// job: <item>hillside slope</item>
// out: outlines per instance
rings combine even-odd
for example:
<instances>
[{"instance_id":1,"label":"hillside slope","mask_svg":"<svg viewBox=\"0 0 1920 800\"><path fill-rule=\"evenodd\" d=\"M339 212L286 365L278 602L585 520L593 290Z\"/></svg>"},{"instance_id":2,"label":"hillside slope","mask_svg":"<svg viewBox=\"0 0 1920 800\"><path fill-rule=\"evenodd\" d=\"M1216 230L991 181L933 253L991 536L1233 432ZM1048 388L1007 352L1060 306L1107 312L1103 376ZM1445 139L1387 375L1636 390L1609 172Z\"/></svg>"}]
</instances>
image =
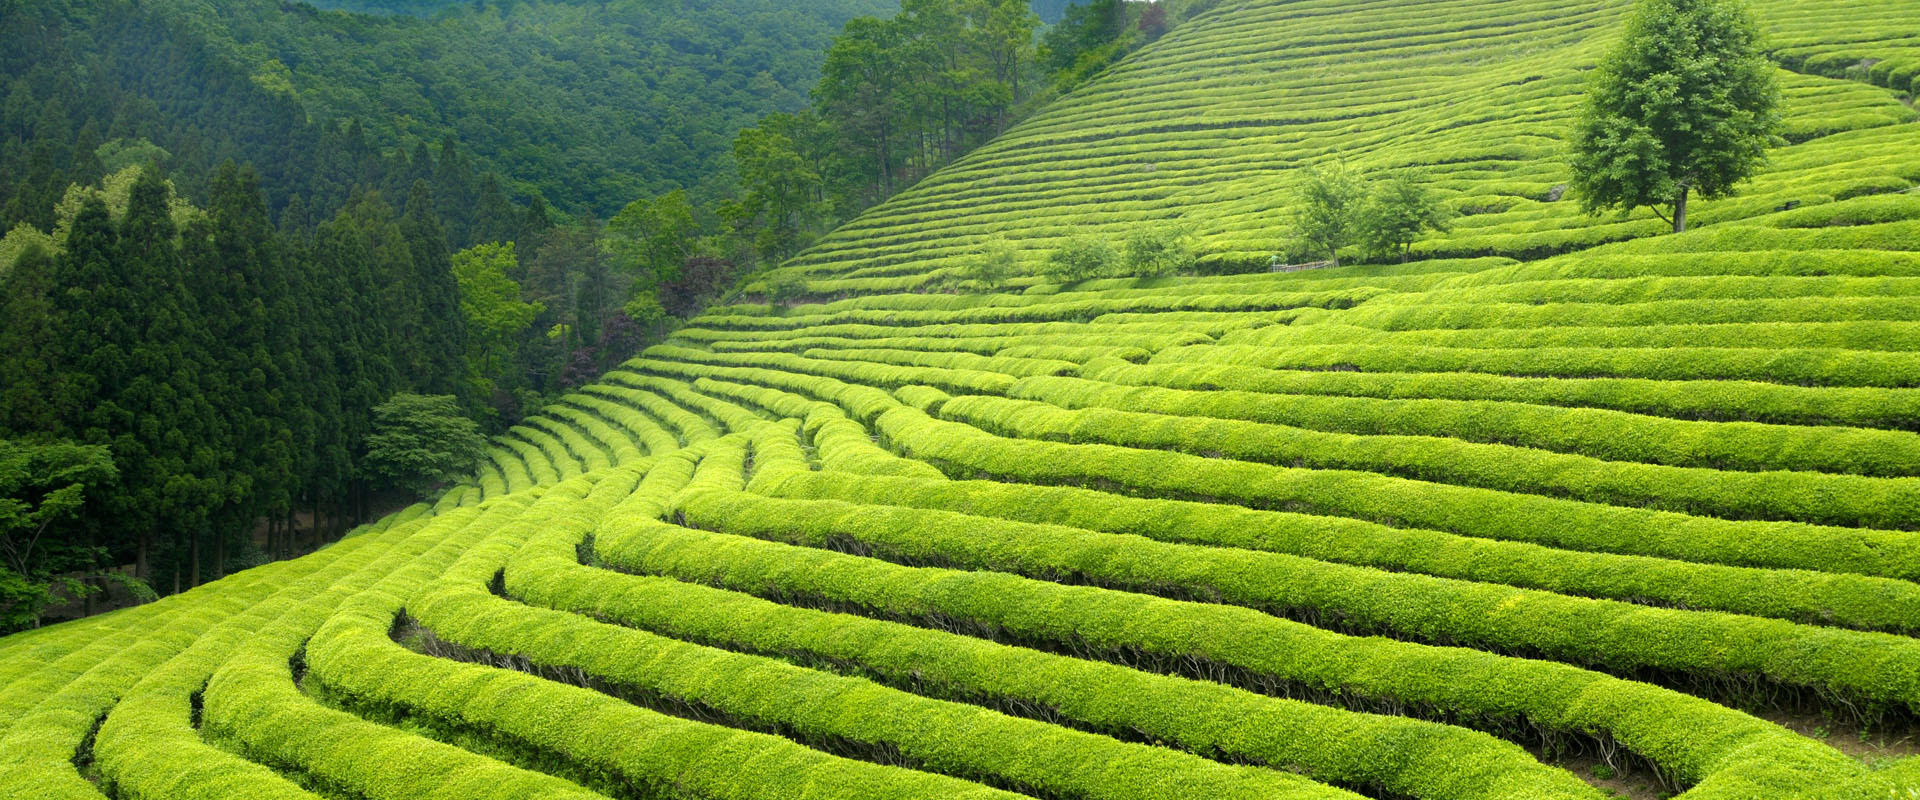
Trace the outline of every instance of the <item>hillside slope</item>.
<instances>
[{"instance_id":1,"label":"hillside slope","mask_svg":"<svg viewBox=\"0 0 1920 800\"><path fill-rule=\"evenodd\" d=\"M721 307L502 438L475 479L304 559L265 566L147 606L0 640L0 797L478 797L1595 798L1902 798L1920 796L1920 759L1911 756L1920 701L1920 388L1920 123L1895 89L1920 40L1911 3L1758 2L1784 64L1791 140L1742 196L1698 206L1695 231L1661 237L1659 221L1580 216L1556 156L1585 70L1605 44L1622 4L1226 0L1083 89L835 234L787 266L817 302ZM1407 264L1266 273L1297 166L1334 155L1377 176L1418 169L1467 215ZM1049 286L1029 275L1001 293L934 293L985 237L1004 235L1034 260L1069 233L1112 234L1174 216L1199 232L1213 275Z\"/></svg>"}]
</instances>

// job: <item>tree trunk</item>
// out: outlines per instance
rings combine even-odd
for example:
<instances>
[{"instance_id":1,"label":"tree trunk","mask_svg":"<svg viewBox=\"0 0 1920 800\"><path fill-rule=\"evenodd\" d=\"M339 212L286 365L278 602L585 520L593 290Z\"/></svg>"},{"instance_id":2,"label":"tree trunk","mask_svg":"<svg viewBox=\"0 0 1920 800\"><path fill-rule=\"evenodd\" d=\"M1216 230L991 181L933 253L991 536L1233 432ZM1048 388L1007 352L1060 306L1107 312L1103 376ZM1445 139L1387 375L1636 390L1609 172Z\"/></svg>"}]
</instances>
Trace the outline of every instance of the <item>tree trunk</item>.
<instances>
[{"instance_id":1,"label":"tree trunk","mask_svg":"<svg viewBox=\"0 0 1920 800\"><path fill-rule=\"evenodd\" d=\"M1686 208L1690 190L1690 185L1682 184L1674 202L1674 211L1672 220L1674 233L1683 232L1686 227Z\"/></svg>"}]
</instances>

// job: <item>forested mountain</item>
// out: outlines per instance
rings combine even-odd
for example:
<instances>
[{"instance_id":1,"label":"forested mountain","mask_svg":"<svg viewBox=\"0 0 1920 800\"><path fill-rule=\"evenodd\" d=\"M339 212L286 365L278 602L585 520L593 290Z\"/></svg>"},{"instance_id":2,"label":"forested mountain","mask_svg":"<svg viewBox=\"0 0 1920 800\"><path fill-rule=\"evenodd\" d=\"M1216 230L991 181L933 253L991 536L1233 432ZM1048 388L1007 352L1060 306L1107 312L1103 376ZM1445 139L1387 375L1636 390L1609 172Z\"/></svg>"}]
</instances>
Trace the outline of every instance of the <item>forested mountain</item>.
<instances>
[{"instance_id":1,"label":"forested mountain","mask_svg":"<svg viewBox=\"0 0 1920 800\"><path fill-rule=\"evenodd\" d=\"M751 0L688 3L641 1L452 6L433 18L352 15L270 0L129 3L122 0L33 0L0 7L10 46L0 58L0 80L6 81L4 150L0 150L0 175L26 175L28 184L57 195L68 181L44 181L50 171L90 172L74 153L110 140L144 138L168 152L167 166L185 175L203 175L223 157L254 163L276 211L295 194L328 195L309 204L330 213L372 153L406 152L451 137L474 156L473 169L498 172L509 195L541 194L558 208L608 215L635 197L683 188L713 196L728 184L726 157L733 133L766 113L803 107L829 40L848 18L890 11L891 0L828 0L798 4ZM30 143L49 142L54 152L37 158ZM203 188L190 179L181 188L196 197ZM2 203L19 192L5 185Z\"/></svg>"}]
</instances>

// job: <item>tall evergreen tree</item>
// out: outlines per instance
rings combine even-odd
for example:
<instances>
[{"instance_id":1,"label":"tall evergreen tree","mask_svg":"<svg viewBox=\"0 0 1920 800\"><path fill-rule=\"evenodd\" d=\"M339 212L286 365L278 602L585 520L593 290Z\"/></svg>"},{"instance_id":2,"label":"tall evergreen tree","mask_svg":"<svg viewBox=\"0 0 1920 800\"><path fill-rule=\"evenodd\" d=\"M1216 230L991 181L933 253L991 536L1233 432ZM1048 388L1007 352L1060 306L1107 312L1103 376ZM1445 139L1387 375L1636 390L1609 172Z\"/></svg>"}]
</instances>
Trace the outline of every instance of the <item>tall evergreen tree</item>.
<instances>
[{"instance_id":1,"label":"tall evergreen tree","mask_svg":"<svg viewBox=\"0 0 1920 800\"><path fill-rule=\"evenodd\" d=\"M168 535L172 587L178 592L197 562L195 548L208 525L208 509L229 501L243 489L221 469L231 449L216 413L202 393L208 367L197 346L208 334L193 327L197 316L193 298L185 291L174 224L169 212L171 188L150 168L134 183L113 264L118 284L126 286L133 301L127 316L138 335L127 350L125 378L118 391L104 394L115 402L119 418L104 420L124 487L108 504L114 523L155 540L162 534Z\"/></svg>"},{"instance_id":2,"label":"tall evergreen tree","mask_svg":"<svg viewBox=\"0 0 1920 800\"><path fill-rule=\"evenodd\" d=\"M0 377L0 429L23 433L56 430L55 378L66 343L55 338L53 307L55 260L43 246L31 245L6 272L0 272Z\"/></svg>"},{"instance_id":3,"label":"tall evergreen tree","mask_svg":"<svg viewBox=\"0 0 1920 800\"><path fill-rule=\"evenodd\" d=\"M460 309L458 284L453 272L445 236L441 229L431 188L425 182L415 182L400 225L412 258L411 290L419 300L421 317L417 324L417 338L408 344L416 353L412 375L415 388L430 394L459 394L463 383L465 359L464 324Z\"/></svg>"},{"instance_id":4,"label":"tall evergreen tree","mask_svg":"<svg viewBox=\"0 0 1920 800\"><path fill-rule=\"evenodd\" d=\"M479 198L478 179L454 138L450 135L443 138L440 145L440 153L433 184L433 192L439 217L443 224L445 239L451 249L462 249L472 242L474 220Z\"/></svg>"},{"instance_id":5,"label":"tall evergreen tree","mask_svg":"<svg viewBox=\"0 0 1920 800\"><path fill-rule=\"evenodd\" d=\"M515 240L515 230L518 224L515 209L507 198L497 174L489 171L481 180L469 245L509 243Z\"/></svg>"}]
</instances>

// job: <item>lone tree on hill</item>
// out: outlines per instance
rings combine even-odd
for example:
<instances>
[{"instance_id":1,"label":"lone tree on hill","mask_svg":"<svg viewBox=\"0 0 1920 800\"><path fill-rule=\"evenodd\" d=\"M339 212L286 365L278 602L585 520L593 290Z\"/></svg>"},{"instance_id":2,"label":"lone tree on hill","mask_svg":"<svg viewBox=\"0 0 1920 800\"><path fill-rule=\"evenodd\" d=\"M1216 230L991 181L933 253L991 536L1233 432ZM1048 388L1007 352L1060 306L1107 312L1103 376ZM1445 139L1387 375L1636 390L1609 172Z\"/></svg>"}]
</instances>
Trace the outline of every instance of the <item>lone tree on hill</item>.
<instances>
[{"instance_id":1,"label":"lone tree on hill","mask_svg":"<svg viewBox=\"0 0 1920 800\"><path fill-rule=\"evenodd\" d=\"M1776 109L1780 96L1771 62L1758 51L1759 30L1745 7L1734 0L1639 0L1628 18L1623 38L1605 58L1593 78L1574 136L1572 185L1589 214L1608 209L1671 208L1671 215L1662 215L1677 232L1685 230L1687 200L1692 192L1709 198L1727 195L1765 162L1765 149L1777 139L1780 122Z\"/></svg>"},{"instance_id":2,"label":"lone tree on hill","mask_svg":"<svg viewBox=\"0 0 1920 800\"><path fill-rule=\"evenodd\" d=\"M1302 252L1323 255L1336 266L1339 264L1339 250L1353 244L1363 227L1360 217L1367 194L1367 184L1340 162L1305 168L1298 191L1294 223L1297 244Z\"/></svg>"}]
</instances>

